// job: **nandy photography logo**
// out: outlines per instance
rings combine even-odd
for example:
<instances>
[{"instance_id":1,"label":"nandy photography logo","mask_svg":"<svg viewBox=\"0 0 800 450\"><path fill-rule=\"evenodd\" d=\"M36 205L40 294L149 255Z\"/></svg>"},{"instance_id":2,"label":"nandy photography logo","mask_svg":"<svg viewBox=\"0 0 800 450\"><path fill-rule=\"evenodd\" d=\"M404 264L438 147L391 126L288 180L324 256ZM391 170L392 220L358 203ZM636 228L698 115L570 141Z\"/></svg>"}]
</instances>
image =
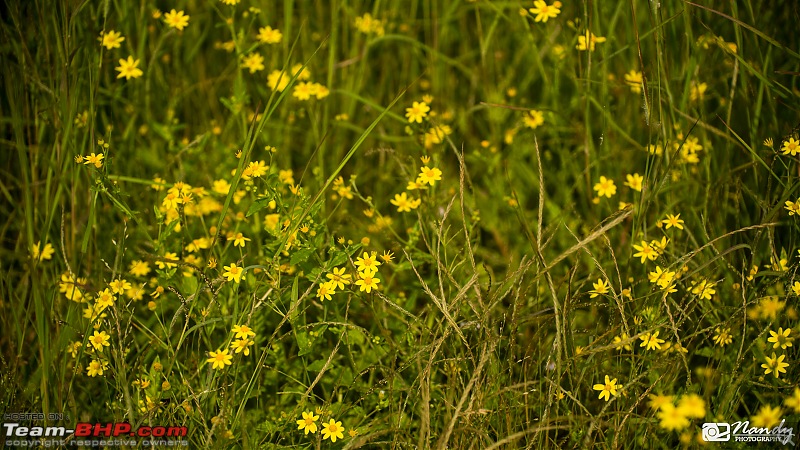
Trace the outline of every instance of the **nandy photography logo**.
<instances>
[{"instance_id":1,"label":"nandy photography logo","mask_svg":"<svg viewBox=\"0 0 800 450\"><path fill-rule=\"evenodd\" d=\"M795 445L793 438L794 437L793 428L784 426L785 420L782 420L779 424L772 428L766 428L750 427L749 421L738 421L731 424L727 423L704 423L702 427L702 437L705 442L727 442L732 440L735 442L776 442L786 445Z\"/></svg>"}]
</instances>

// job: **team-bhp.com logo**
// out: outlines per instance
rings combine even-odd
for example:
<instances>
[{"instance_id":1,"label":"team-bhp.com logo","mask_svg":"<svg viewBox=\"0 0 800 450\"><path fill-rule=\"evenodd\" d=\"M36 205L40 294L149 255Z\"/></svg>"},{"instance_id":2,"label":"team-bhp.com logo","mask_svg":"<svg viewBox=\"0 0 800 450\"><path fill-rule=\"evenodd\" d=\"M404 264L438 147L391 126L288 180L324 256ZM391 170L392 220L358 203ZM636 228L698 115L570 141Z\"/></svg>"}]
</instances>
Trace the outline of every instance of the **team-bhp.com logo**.
<instances>
[{"instance_id":1,"label":"team-bhp.com logo","mask_svg":"<svg viewBox=\"0 0 800 450\"><path fill-rule=\"evenodd\" d=\"M6 446L45 447L70 445L75 446L136 446L140 445L149 446L186 446L189 442L181 439L187 436L187 426L151 426L132 427L129 423L123 422L92 423L80 422L73 428L58 426L23 426L18 423L2 423L5 430ZM130 438L149 438L143 441L138 441Z\"/></svg>"},{"instance_id":2,"label":"team-bhp.com logo","mask_svg":"<svg viewBox=\"0 0 800 450\"><path fill-rule=\"evenodd\" d=\"M704 423L702 427L702 437L705 442L729 442L732 438L736 442L776 442L786 445L790 444L794 446L795 444L792 438L794 437L793 428L789 427L784 427L785 419L781 421L782 422L771 429L767 428L749 427L749 421L738 421L731 424L727 423Z\"/></svg>"},{"instance_id":3,"label":"team-bhp.com logo","mask_svg":"<svg viewBox=\"0 0 800 450\"><path fill-rule=\"evenodd\" d=\"M121 437L125 436L136 437L185 437L187 433L187 427L143 426L134 429L129 423L89 423L79 422L74 429L67 429L63 427L44 427L38 426L24 427L16 423L4 423L3 425L6 430L6 437L17 437L68 436L73 434L77 437Z\"/></svg>"}]
</instances>

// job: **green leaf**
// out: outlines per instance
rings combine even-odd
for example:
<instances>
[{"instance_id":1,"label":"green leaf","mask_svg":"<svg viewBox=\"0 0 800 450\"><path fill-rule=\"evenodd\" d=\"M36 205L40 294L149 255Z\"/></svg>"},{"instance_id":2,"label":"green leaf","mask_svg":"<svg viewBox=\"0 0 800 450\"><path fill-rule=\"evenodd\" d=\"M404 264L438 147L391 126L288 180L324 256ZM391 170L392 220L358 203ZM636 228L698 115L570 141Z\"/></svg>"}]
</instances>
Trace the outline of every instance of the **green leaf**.
<instances>
[{"instance_id":1,"label":"green leaf","mask_svg":"<svg viewBox=\"0 0 800 450\"><path fill-rule=\"evenodd\" d=\"M278 429L277 425L272 422L273 421L267 420L261 422L257 429L266 433L269 434L276 432Z\"/></svg>"},{"instance_id":2,"label":"green leaf","mask_svg":"<svg viewBox=\"0 0 800 450\"><path fill-rule=\"evenodd\" d=\"M154 359L151 365L150 373L149 373L151 381L152 380L157 380L159 379L159 375L163 367L160 362L160 358L157 354ZM161 368L157 370L156 369L156 365L160 366Z\"/></svg>"},{"instance_id":3,"label":"green leaf","mask_svg":"<svg viewBox=\"0 0 800 450\"><path fill-rule=\"evenodd\" d=\"M299 281L300 277L299 276L294 279L291 291L291 303L292 307L290 307L289 316L288 321L289 319L290 324L294 325L296 321L299 314L299 307L295 307L298 301L299 295Z\"/></svg>"},{"instance_id":4,"label":"green leaf","mask_svg":"<svg viewBox=\"0 0 800 450\"><path fill-rule=\"evenodd\" d=\"M307 249L302 249L295 252L292 256L290 260L290 265L295 265L303 262L307 260L316 250L312 248Z\"/></svg>"},{"instance_id":5,"label":"green leaf","mask_svg":"<svg viewBox=\"0 0 800 450\"><path fill-rule=\"evenodd\" d=\"M364 246L360 243L355 244L355 245L348 247L346 251L349 256L351 256L354 254Z\"/></svg>"},{"instance_id":6,"label":"green leaf","mask_svg":"<svg viewBox=\"0 0 800 450\"><path fill-rule=\"evenodd\" d=\"M348 329L347 333L349 338L352 343L356 344L363 345L365 341L365 338L363 334L360 330L351 328L352 329Z\"/></svg>"},{"instance_id":7,"label":"green leaf","mask_svg":"<svg viewBox=\"0 0 800 450\"><path fill-rule=\"evenodd\" d=\"M265 208L270 204L268 203L274 199L270 196L271 197L263 197L256 200L251 204L246 214L246 217L249 217L259 211Z\"/></svg>"},{"instance_id":8,"label":"green leaf","mask_svg":"<svg viewBox=\"0 0 800 450\"><path fill-rule=\"evenodd\" d=\"M187 277L183 277L182 283L184 288L182 289L184 293L192 293L197 291L198 285L198 279L194 276Z\"/></svg>"},{"instance_id":9,"label":"green leaf","mask_svg":"<svg viewBox=\"0 0 800 450\"><path fill-rule=\"evenodd\" d=\"M330 267L337 267L342 264L346 262L348 256L345 252L341 251L336 251L333 256L329 261L328 263Z\"/></svg>"},{"instance_id":10,"label":"green leaf","mask_svg":"<svg viewBox=\"0 0 800 450\"><path fill-rule=\"evenodd\" d=\"M322 336L327 328L327 325L323 325L314 330L313 335L310 333L302 332L297 334L298 345L300 349L298 355L301 356L311 353L314 347L314 343ZM304 342L301 345L301 335Z\"/></svg>"},{"instance_id":11,"label":"green leaf","mask_svg":"<svg viewBox=\"0 0 800 450\"><path fill-rule=\"evenodd\" d=\"M238 105L240 104L234 96L229 99L221 96L220 101L228 110L237 115L241 109Z\"/></svg>"},{"instance_id":12,"label":"green leaf","mask_svg":"<svg viewBox=\"0 0 800 450\"><path fill-rule=\"evenodd\" d=\"M326 362L326 360L322 359L318 359L306 367L306 371L311 372L320 372L324 366Z\"/></svg>"},{"instance_id":13,"label":"green leaf","mask_svg":"<svg viewBox=\"0 0 800 450\"><path fill-rule=\"evenodd\" d=\"M713 349L709 347L704 347L695 351L695 355L702 356L710 358L714 356L714 352L715 353Z\"/></svg>"},{"instance_id":14,"label":"green leaf","mask_svg":"<svg viewBox=\"0 0 800 450\"><path fill-rule=\"evenodd\" d=\"M299 350L298 356L302 356L311 352L312 342L308 338L308 334L305 332L297 332L296 335L296 340Z\"/></svg>"}]
</instances>

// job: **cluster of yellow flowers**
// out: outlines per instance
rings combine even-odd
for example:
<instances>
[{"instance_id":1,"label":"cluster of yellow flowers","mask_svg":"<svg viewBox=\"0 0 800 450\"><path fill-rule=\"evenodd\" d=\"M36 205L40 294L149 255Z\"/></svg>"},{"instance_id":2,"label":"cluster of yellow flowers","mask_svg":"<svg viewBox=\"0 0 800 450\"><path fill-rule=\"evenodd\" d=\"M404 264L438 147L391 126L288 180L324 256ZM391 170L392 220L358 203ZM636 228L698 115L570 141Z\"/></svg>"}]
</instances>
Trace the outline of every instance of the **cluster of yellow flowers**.
<instances>
[{"instance_id":1,"label":"cluster of yellow flowers","mask_svg":"<svg viewBox=\"0 0 800 450\"><path fill-rule=\"evenodd\" d=\"M642 92L643 84L644 81L642 72L633 69L626 74L625 73L623 77L626 85L630 87L631 92L638 94Z\"/></svg>"},{"instance_id":2,"label":"cluster of yellow flowers","mask_svg":"<svg viewBox=\"0 0 800 450\"><path fill-rule=\"evenodd\" d=\"M336 268L334 267L331 272L326 275L327 281L320 284L317 292L317 296L321 301L330 300L332 299L331 295L335 294L337 289L344 289L345 286L351 284L351 275L346 273L344 267Z\"/></svg>"},{"instance_id":3,"label":"cluster of yellow flowers","mask_svg":"<svg viewBox=\"0 0 800 450\"><path fill-rule=\"evenodd\" d=\"M661 266L656 266L656 270L648 273L648 279L650 282L655 284L660 288L668 293L673 293L678 291L674 286L676 279L677 272L666 269L662 269Z\"/></svg>"},{"instance_id":4,"label":"cluster of yellow flowers","mask_svg":"<svg viewBox=\"0 0 800 450\"><path fill-rule=\"evenodd\" d=\"M168 188L165 196L162 200L159 211L164 214L164 223L169 224L176 221L174 231L180 231L181 224L177 220L179 217L179 207L183 207L183 211L187 216L200 217L205 216L222 210L223 206L221 202L209 195L209 192L203 187L194 187L184 182L178 181ZM154 188L160 191L163 187L163 180L157 179ZM223 195L216 191L213 192L219 195Z\"/></svg>"},{"instance_id":5,"label":"cluster of yellow flowers","mask_svg":"<svg viewBox=\"0 0 800 450\"><path fill-rule=\"evenodd\" d=\"M355 281L361 292L370 293L372 289L378 289L378 285L381 280L377 277L378 267L382 264L377 260L377 256L376 252L369 253L363 252L361 257L357 258L355 264L357 268L359 279Z\"/></svg>"},{"instance_id":6,"label":"cluster of yellow flowers","mask_svg":"<svg viewBox=\"0 0 800 450\"><path fill-rule=\"evenodd\" d=\"M544 115L542 111L536 110L529 110L523 117L523 122L526 127L533 129L535 129L544 124Z\"/></svg>"},{"instance_id":7,"label":"cluster of yellow flowers","mask_svg":"<svg viewBox=\"0 0 800 450\"><path fill-rule=\"evenodd\" d=\"M86 349L86 353L91 355L92 359L86 369L89 377L103 376L104 371L108 369L109 357L102 352L105 348L110 346L110 335L105 331L99 330L103 327L102 319L107 318L106 310L114 306L118 296L123 294L133 301L141 299L145 283L133 284L123 278L117 278L108 283L106 287L92 295L88 293L87 279L82 277L75 277L68 273L63 273L59 285L59 290L68 300L87 304L82 316L90 320L95 333L87 338L89 345ZM78 352L82 347L82 341L71 342L68 348L73 358L78 358ZM136 273L145 275L149 272L149 268L145 271L141 271L141 264L147 264L139 261L134 264L137 268Z\"/></svg>"},{"instance_id":8,"label":"cluster of yellow flowers","mask_svg":"<svg viewBox=\"0 0 800 450\"><path fill-rule=\"evenodd\" d=\"M672 343L658 337L661 331L657 330L653 332L646 332L639 335L639 339L642 341L639 346L643 348L647 351L659 350L666 353L677 352L686 354L689 351L679 343ZM627 333L623 333L615 337L612 343L614 347L620 351L626 350L633 351L631 344L633 340ZM636 316L633 321L639 326L642 322L642 317ZM649 308L645 308L644 315L653 315L654 311Z\"/></svg>"},{"instance_id":9,"label":"cluster of yellow flowers","mask_svg":"<svg viewBox=\"0 0 800 450\"><path fill-rule=\"evenodd\" d=\"M658 337L660 331L656 331L652 333L648 332L644 333L639 337L641 341L640 347L644 347L647 351L654 350L661 350L662 346L660 345L665 343L665 340Z\"/></svg>"},{"instance_id":10,"label":"cluster of yellow flowers","mask_svg":"<svg viewBox=\"0 0 800 450\"><path fill-rule=\"evenodd\" d=\"M188 25L190 16L185 15L184 11L177 11L174 9L164 15L164 23L168 25L171 28L177 29L178 31L182 31Z\"/></svg>"},{"instance_id":11,"label":"cluster of yellow flowers","mask_svg":"<svg viewBox=\"0 0 800 450\"><path fill-rule=\"evenodd\" d=\"M43 260L50 260L55 251L54 247L50 243L46 243L43 248L41 245L41 241L40 241L33 245L32 245L30 250L32 260L36 262L40 262Z\"/></svg>"},{"instance_id":12,"label":"cluster of yellow flowers","mask_svg":"<svg viewBox=\"0 0 800 450\"><path fill-rule=\"evenodd\" d=\"M250 346L254 345L254 338L257 334L247 325L235 325L232 329L233 338L229 344L236 354L242 353L247 357L250 353ZM232 364L232 356L228 348L209 352L209 357L206 361L212 364L212 369L219 370L224 368Z\"/></svg>"},{"instance_id":13,"label":"cluster of yellow flowers","mask_svg":"<svg viewBox=\"0 0 800 450\"><path fill-rule=\"evenodd\" d=\"M420 102L414 101L411 107L406 108L405 116L410 124L421 124L430 118L436 116L436 112L431 110L429 104L433 101L433 97L429 95L425 95ZM425 149L431 149L434 145L441 144L447 136L451 135L453 131L449 125L443 124L437 124L426 129L422 136ZM442 119L448 119L452 118L451 112L447 112L441 115ZM407 128L407 132L411 133L411 128Z\"/></svg>"},{"instance_id":14,"label":"cluster of yellow flowers","mask_svg":"<svg viewBox=\"0 0 800 450\"><path fill-rule=\"evenodd\" d=\"M660 240L652 240L649 242L642 240L640 245L633 244L633 248L638 252L633 254L633 257L637 258L641 258L640 262L644 264L646 260L654 261L661 255L663 254L668 243L666 236L665 236Z\"/></svg>"},{"instance_id":15,"label":"cluster of yellow flowers","mask_svg":"<svg viewBox=\"0 0 800 450\"><path fill-rule=\"evenodd\" d=\"M361 16L356 17L354 23L355 26L358 31L364 34L374 34L377 36L383 36L385 31L384 28L384 21L372 17L371 13L366 13Z\"/></svg>"},{"instance_id":16,"label":"cluster of yellow flowers","mask_svg":"<svg viewBox=\"0 0 800 450\"><path fill-rule=\"evenodd\" d=\"M247 180L254 178L261 178L269 173L270 166L263 160L251 161L243 171L242 175L242 179ZM230 184L228 184L226 180L218 180L215 183L214 190L226 196L230 188Z\"/></svg>"},{"instance_id":17,"label":"cluster of yellow flowers","mask_svg":"<svg viewBox=\"0 0 800 450\"><path fill-rule=\"evenodd\" d=\"M423 119L427 118L430 108L426 101L418 102L413 102L411 107L406 108L406 113L405 115L409 122L410 123L422 123Z\"/></svg>"},{"instance_id":18,"label":"cluster of yellow flowers","mask_svg":"<svg viewBox=\"0 0 800 450\"><path fill-rule=\"evenodd\" d=\"M601 176L598 182L592 188L597 192L598 198L602 197L610 198L617 194L617 188L613 179L610 179L604 176ZM628 187L637 192L642 192L644 184L644 177L638 173L626 174L626 180L623 184ZM630 205L629 203L621 202L619 209L621 210Z\"/></svg>"},{"instance_id":19,"label":"cluster of yellow flowers","mask_svg":"<svg viewBox=\"0 0 800 450\"><path fill-rule=\"evenodd\" d=\"M295 64L289 72L278 70L274 70L267 76L267 84L270 89L282 92L288 85L292 77L297 77L298 82L293 88L292 95L299 100L309 100L312 96L318 99L323 99L329 95L329 91L327 87L318 83L310 82L311 72L308 68L304 68L302 64Z\"/></svg>"},{"instance_id":20,"label":"cluster of yellow flowers","mask_svg":"<svg viewBox=\"0 0 800 450\"><path fill-rule=\"evenodd\" d=\"M105 157L105 153L97 153L93 152L86 156L80 155L76 155L74 159L75 163L80 164L88 165L92 165L99 170L103 165L103 161ZM105 142L102 138L97 141L97 146L106 151L108 151L109 147L109 143Z\"/></svg>"},{"instance_id":21,"label":"cluster of yellow flowers","mask_svg":"<svg viewBox=\"0 0 800 450\"><path fill-rule=\"evenodd\" d=\"M92 360L87 368L87 375L91 377L102 376L104 372L108 367L108 359L101 353L105 347L110 347L110 336L104 331L98 331L96 330L92 336L90 336L88 340L91 345L87 348L87 352L96 353L95 357Z\"/></svg>"},{"instance_id":22,"label":"cluster of yellow flowers","mask_svg":"<svg viewBox=\"0 0 800 450\"><path fill-rule=\"evenodd\" d=\"M357 270L357 278L354 284L359 287L360 292L371 293L373 289L379 289L379 285L381 281L378 277L378 267L382 265L378 258L377 252L373 251L369 252L364 251L361 256L356 259L355 263ZM352 283L352 275L347 273L345 267L335 267L326 275L327 281L318 284L316 296L320 301L332 300L332 296ZM386 251L379 258L386 262L390 262L393 258L392 252ZM338 243L344 243L344 239L340 238Z\"/></svg>"},{"instance_id":23,"label":"cluster of yellow flowers","mask_svg":"<svg viewBox=\"0 0 800 450\"><path fill-rule=\"evenodd\" d=\"M694 102L706 99L705 98L705 94L708 88L708 84L704 82L698 83L693 81L690 87L690 101Z\"/></svg>"},{"instance_id":24,"label":"cluster of yellow flowers","mask_svg":"<svg viewBox=\"0 0 800 450\"><path fill-rule=\"evenodd\" d=\"M720 36L711 35L707 34L703 34L697 39L697 44L704 49L709 49L711 44L717 44L718 47L721 48L727 52L733 53L737 53L738 47L736 43L726 42L724 38Z\"/></svg>"},{"instance_id":25,"label":"cluster of yellow flowers","mask_svg":"<svg viewBox=\"0 0 800 450\"><path fill-rule=\"evenodd\" d=\"M84 298L83 291L84 287L88 281L85 277L74 277L71 273L66 272L61 275L61 280L59 284L59 291L64 294L67 299L80 303L86 302L88 300Z\"/></svg>"},{"instance_id":26,"label":"cluster of yellow flowers","mask_svg":"<svg viewBox=\"0 0 800 450\"><path fill-rule=\"evenodd\" d=\"M414 181L409 181L406 187L406 191L422 190L432 186L437 182L441 180L442 172L436 167L430 167L426 165L421 168ZM398 212L408 212L419 207L421 203L420 197L415 199L409 197L407 192L403 192L394 196L389 202L398 208ZM430 161L430 157L422 157L423 164L428 164Z\"/></svg>"},{"instance_id":27,"label":"cluster of yellow flowers","mask_svg":"<svg viewBox=\"0 0 800 450\"><path fill-rule=\"evenodd\" d=\"M689 164L695 164L699 163L699 152L703 150L704 147L700 144L698 138L693 136L686 137L684 141L683 133L678 133L676 140L673 144L674 150L679 151L680 161Z\"/></svg>"},{"instance_id":28,"label":"cluster of yellow flowers","mask_svg":"<svg viewBox=\"0 0 800 450\"><path fill-rule=\"evenodd\" d=\"M344 436L343 432L345 431L341 421L337 421L332 418L327 423L323 422L321 432L323 436L323 440L328 439L332 442L336 442L337 439L342 439ZM297 419L298 430L303 430L305 435L316 433L318 427L316 423L320 416L321 412L318 408L316 416L313 411L307 411L302 413L302 419ZM351 430L350 435L355 436L354 430Z\"/></svg>"},{"instance_id":29,"label":"cluster of yellow flowers","mask_svg":"<svg viewBox=\"0 0 800 450\"><path fill-rule=\"evenodd\" d=\"M680 431L688 428L694 419L705 419L707 412L706 402L698 394L688 394L681 396L676 405L673 395L651 394L650 399L650 406L656 413L662 428L671 431ZM763 405L754 416L750 418L751 426L759 428L771 428L779 423L783 412L781 408L768 405ZM795 388L793 395L785 399L784 404L796 412L800 412L800 388ZM688 440L682 434L681 441ZM698 442L703 442L698 435Z\"/></svg>"},{"instance_id":30,"label":"cluster of yellow flowers","mask_svg":"<svg viewBox=\"0 0 800 450\"><path fill-rule=\"evenodd\" d=\"M119 72L117 78L124 78L128 80L132 78L137 78L143 75L143 71L138 66L141 60L137 59L134 59L133 56L129 56L125 59L119 59L119 65L115 70ZM114 30L110 30L107 32L101 32L100 39L102 47L103 46L108 50L112 50L121 47L121 43L126 39L121 34L121 33ZM188 22L188 16L186 16L187 24Z\"/></svg>"},{"instance_id":31,"label":"cluster of yellow flowers","mask_svg":"<svg viewBox=\"0 0 800 450\"><path fill-rule=\"evenodd\" d=\"M587 51L594 52L596 44L603 43L606 41L606 37L600 37L596 36L587 29L583 34L578 37L578 42L575 48L581 51Z\"/></svg>"},{"instance_id":32,"label":"cluster of yellow flowers","mask_svg":"<svg viewBox=\"0 0 800 450\"><path fill-rule=\"evenodd\" d=\"M783 362L786 358L785 354L776 357L775 351L774 353L773 351L771 357L765 356L766 362L760 366L765 370L765 375L772 373L778 379L781 373L786 373L786 368L790 364ZM785 330L780 326L777 332L770 330L770 337L768 338L768 342L773 343L773 349L779 348L784 350L793 345L793 338L789 336L791 332L791 327Z\"/></svg>"},{"instance_id":33,"label":"cluster of yellow flowers","mask_svg":"<svg viewBox=\"0 0 800 450\"><path fill-rule=\"evenodd\" d=\"M282 33L279 29L274 29L270 26L260 27L257 37L257 40L262 43L269 44L276 44L282 42Z\"/></svg>"},{"instance_id":34,"label":"cluster of yellow flowers","mask_svg":"<svg viewBox=\"0 0 800 450\"><path fill-rule=\"evenodd\" d=\"M299 100L308 100L312 97L322 99L328 96L330 92L327 87L319 83L307 82L311 73L306 69L297 77L301 81L293 88L293 96ZM119 73L117 78L134 79L142 76L144 72L139 68L140 60L128 55L128 59L119 59L119 65L116 69ZM163 15L164 21L169 27L181 31L188 26L190 17L182 11L173 10ZM274 70L267 76L267 83L271 90L283 91L290 81L291 76L279 70ZM265 69L264 58L260 53L254 52L242 57L242 66L252 74ZM260 27L256 38L260 43L269 44L276 44L282 41L282 32L269 26ZM110 50L118 47L126 39L118 32L111 30L100 35L101 44ZM296 75L302 68L302 64L296 64L292 69L291 74ZM162 13L156 9L152 16L157 19L161 17ZM224 45L225 49L232 50L236 47ZM371 21L369 26L373 27L379 22ZM95 164L100 167L99 162ZM101 154L99 159L103 159Z\"/></svg>"},{"instance_id":35,"label":"cluster of yellow flowers","mask_svg":"<svg viewBox=\"0 0 800 450\"><path fill-rule=\"evenodd\" d=\"M348 199L349 200L354 198L351 185L346 185L343 177L339 176L333 181L332 186L333 190L336 191L336 196L332 197L334 200L338 198ZM355 177L351 177L352 182Z\"/></svg>"},{"instance_id":36,"label":"cluster of yellow flowers","mask_svg":"<svg viewBox=\"0 0 800 450\"><path fill-rule=\"evenodd\" d=\"M678 400L677 405L673 402L673 397L664 395L651 395L650 407L657 411L657 416L660 420L660 427L671 431L684 429L689 426L692 419L703 419L706 415L706 403L698 394L688 394L683 396Z\"/></svg>"},{"instance_id":37,"label":"cluster of yellow flowers","mask_svg":"<svg viewBox=\"0 0 800 450\"><path fill-rule=\"evenodd\" d=\"M443 124L439 124L429 129L423 136L424 146L426 149L430 149L435 145L440 144L444 141L446 137L452 134L452 129L449 125Z\"/></svg>"}]
</instances>

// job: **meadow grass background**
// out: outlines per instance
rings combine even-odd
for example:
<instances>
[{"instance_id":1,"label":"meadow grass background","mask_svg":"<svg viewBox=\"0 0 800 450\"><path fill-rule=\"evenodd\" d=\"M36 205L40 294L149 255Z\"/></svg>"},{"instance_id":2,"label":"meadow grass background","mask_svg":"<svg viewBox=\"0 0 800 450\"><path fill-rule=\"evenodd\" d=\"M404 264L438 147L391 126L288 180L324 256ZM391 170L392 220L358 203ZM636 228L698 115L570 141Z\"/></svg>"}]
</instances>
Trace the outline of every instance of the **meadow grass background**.
<instances>
[{"instance_id":1,"label":"meadow grass background","mask_svg":"<svg viewBox=\"0 0 800 450\"><path fill-rule=\"evenodd\" d=\"M128 421L135 425L186 425L192 448L669 448L701 445L702 422L746 420L768 427L782 419L799 430L800 396L797 346L789 346L798 326L798 184L800 168L792 143L799 135L800 11L796 2L564 1L557 16L536 23L530 1L255 1L28 1L2 4L2 135L0 299L0 411L5 412L64 412L74 421ZM337 288L329 301L318 292L336 267L358 280L355 263L366 251L378 253L380 287L364 293L354 283ZM423 166L441 169L441 180L409 190ZM234 352L234 327L250 327L248 354ZM121 58L139 60L139 77L117 78ZM432 110L418 123L407 120L406 109L425 100ZM311 81L329 93L303 101L294 94ZM345 432L336 442L323 438L322 425L333 419ZM304 411L320 416L315 434L297 429ZM182 31L168 25L166 16L174 8L190 17ZM604 39L590 52L577 49L586 30ZM390 201L403 192L420 205L402 213ZM210 353L229 348L232 364L214 369ZM101 34L114 30L125 38L116 49L101 45ZM259 28L280 30L280 42L259 42ZM288 85L281 91L269 88L267 76L277 70ZM600 196L601 176L614 181L614 195ZM607 376L617 380L609 398L598 398ZM636 257L644 242L653 243L653 259ZM239 283L225 273L232 263L245 272ZM247 58L263 55L263 69L250 71ZM107 345L92 346L96 333L107 333ZM661 221L679 213L683 229ZM99 167L84 158L104 154ZM237 232L250 240L237 247Z\"/></svg>"}]
</instances>

